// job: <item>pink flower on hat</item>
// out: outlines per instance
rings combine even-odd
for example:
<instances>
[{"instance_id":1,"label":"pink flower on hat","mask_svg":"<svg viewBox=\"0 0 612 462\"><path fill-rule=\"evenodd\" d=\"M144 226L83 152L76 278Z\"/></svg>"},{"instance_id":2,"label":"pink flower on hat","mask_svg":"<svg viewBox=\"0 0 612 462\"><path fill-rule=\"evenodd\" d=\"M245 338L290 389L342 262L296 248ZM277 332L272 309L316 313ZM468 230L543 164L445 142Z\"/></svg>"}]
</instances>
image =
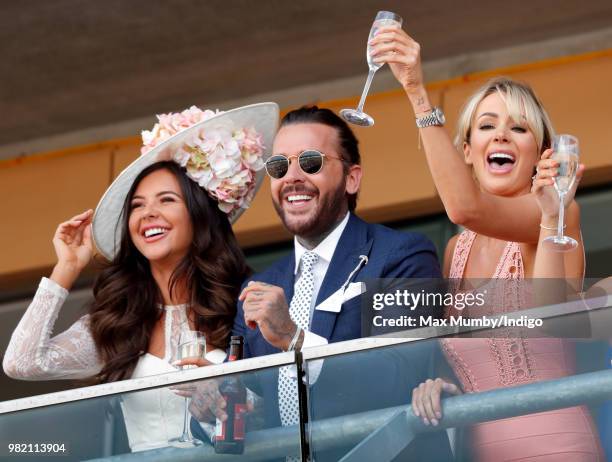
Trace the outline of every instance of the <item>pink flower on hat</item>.
<instances>
[{"instance_id":1,"label":"pink flower on hat","mask_svg":"<svg viewBox=\"0 0 612 462\"><path fill-rule=\"evenodd\" d=\"M221 180L215 178L212 183L213 189L212 195L219 201L219 206L224 212L229 213L236 209L241 208L244 204L247 198L250 200L249 194L254 188L254 177L252 172L248 169L243 169L235 175Z\"/></svg>"},{"instance_id":2,"label":"pink flower on hat","mask_svg":"<svg viewBox=\"0 0 612 462\"><path fill-rule=\"evenodd\" d=\"M210 118L220 112L216 112L209 110L202 111L199 107L193 106L179 113L173 113L157 115L158 123L156 123L151 131L141 131L143 143L140 154L144 154L160 143L168 139L180 131L202 121Z\"/></svg>"},{"instance_id":3,"label":"pink flower on hat","mask_svg":"<svg viewBox=\"0 0 612 462\"><path fill-rule=\"evenodd\" d=\"M172 159L186 169L187 176L196 182L218 201L219 208L229 214L240 208L246 208L252 199L255 190L256 172L264 167L263 157L264 149L262 136L251 127L241 128L232 132L227 128L220 127L211 129L203 129L188 140L172 154ZM180 131L219 113L208 110L204 111L193 106L183 112L159 115L158 122L151 131L142 131L143 146L141 150L142 155Z\"/></svg>"},{"instance_id":4,"label":"pink flower on hat","mask_svg":"<svg viewBox=\"0 0 612 462\"><path fill-rule=\"evenodd\" d=\"M241 145L241 150L245 163L251 168L255 170L261 169L264 165L262 155L262 149L263 143L262 136L253 129L251 128L246 128L235 134L235 138Z\"/></svg>"}]
</instances>

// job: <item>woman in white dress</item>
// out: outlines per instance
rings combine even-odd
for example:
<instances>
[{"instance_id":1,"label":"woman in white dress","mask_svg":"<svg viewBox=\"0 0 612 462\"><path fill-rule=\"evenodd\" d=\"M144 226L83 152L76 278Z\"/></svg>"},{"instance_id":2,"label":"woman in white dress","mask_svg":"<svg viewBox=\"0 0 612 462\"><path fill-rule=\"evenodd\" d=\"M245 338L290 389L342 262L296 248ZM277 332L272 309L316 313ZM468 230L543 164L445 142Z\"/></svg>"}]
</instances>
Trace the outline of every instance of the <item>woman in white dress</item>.
<instances>
[{"instance_id":1,"label":"woman in white dress","mask_svg":"<svg viewBox=\"0 0 612 462\"><path fill-rule=\"evenodd\" d=\"M13 334L3 361L4 373L15 379L36 380L93 378L98 384L174 371L173 364L181 330L199 330L206 335L208 362L222 363L232 326L241 284L250 272L230 225L249 204L263 177L262 167L276 128L279 110L275 104L269 103L218 113L191 108L182 113L162 115L152 132L143 132L143 155L118 176L100 201L95 214L88 210L59 225L53 238L57 262L49 278L43 278L34 298ZM168 440L181 435L185 399L164 388L125 395L122 405L130 447L134 451L166 446ZM51 337L55 321L72 285L93 256L94 240L98 249L109 261L97 277L93 289L94 298L88 313L60 335Z\"/></svg>"}]
</instances>

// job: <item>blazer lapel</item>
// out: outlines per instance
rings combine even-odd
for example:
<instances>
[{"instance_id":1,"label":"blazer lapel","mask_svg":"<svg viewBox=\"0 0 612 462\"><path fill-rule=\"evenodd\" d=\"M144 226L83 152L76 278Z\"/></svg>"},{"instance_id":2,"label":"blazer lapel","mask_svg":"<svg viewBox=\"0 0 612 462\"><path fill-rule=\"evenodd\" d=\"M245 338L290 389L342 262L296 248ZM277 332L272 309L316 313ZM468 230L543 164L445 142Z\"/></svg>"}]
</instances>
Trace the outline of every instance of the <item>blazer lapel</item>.
<instances>
[{"instance_id":1,"label":"blazer lapel","mask_svg":"<svg viewBox=\"0 0 612 462\"><path fill-rule=\"evenodd\" d=\"M277 275L276 281L274 284L279 286L283 288L285 294L287 305L289 305L294 293L295 273L294 275L295 265L295 251L293 250L288 258L288 262L286 266L284 271L280 271Z\"/></svg>"},{"instance_id":2,"label":"blazer lapel","mask_svg":"<svg viewBox=\"0 0 612 462\"><path fill-rule=\"evenodd\" d=\"M330 312L316 309L319 304L339 289L359 263L361 255L368 255L372 245L372 239L368 240L367 224L351 213L347 225L340 238L318 294L311 326L312 332L329 340L334 328L336 319L339 313Z\"/></svg>"}]
</instances>

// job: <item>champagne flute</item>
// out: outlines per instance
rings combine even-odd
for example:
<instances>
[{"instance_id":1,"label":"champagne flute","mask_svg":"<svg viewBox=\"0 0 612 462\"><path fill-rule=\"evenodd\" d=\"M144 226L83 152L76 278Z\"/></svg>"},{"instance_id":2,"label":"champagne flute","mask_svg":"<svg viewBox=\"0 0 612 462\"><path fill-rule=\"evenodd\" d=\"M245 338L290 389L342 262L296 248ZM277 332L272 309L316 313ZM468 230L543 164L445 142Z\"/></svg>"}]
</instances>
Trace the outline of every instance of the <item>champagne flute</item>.
<instances>
[{"instance_id":1,"label":"champagne flute","mask_svg":"<svg viewBox=\"0 0 612 462\"><path fill-rule=\"evenodd\" d=\"M189 358L204 358L206 354L206 340L204 334L198 331L185 330L180 333L179 338L179 343L177 353L177 360ZM188 398L185 396L185 403L182 436L170 439L169 442L174 447L193 447L203 444L200 440L196 439L191 435L189 423L190 417L188 410ZM195 367L195 366L188 365L181 368L184 369Z\"/></svg>"},{"instance_id":2,"label":"champagne flute","mask_svg":"<svg viewBox=\"0 0 612 462\"><path fill-rule=\"evenodd\" d=\"M553 142L553 151L552 159L559 161L558 173L554 180L556 190L559 196L559 215L557 229L557 235L548 237L543 240L543 245L560 252L564 252L572 250L576 248L578 244L576 240L568 236L564 236L564 216L565 206L564 199L568 191L572 188L574 184L579 163L579 148L578 139L572 135L562 134L554 137Z\"/></svg>"},{"instance_id":3,"label":"champagne flute","mask_svg":"<svg viewBox=\"0 0 612 462\"><path fill-rule=\"evenodd\" d=\"M363 106L375 73L384 64L374 62L371 53L371 49L369 41L374 38L380 27L387 26L396 26L401 29L402 23L402 18L397 14L387 11L379 11L372 25L368 39L368 42L366 53L366 57L369 68L368 76L361 97L360 101L356 109L342 109L340 112L341 117L348 122L360 126L370 126L374 125L374 119L363 111Z\"/></svg>"}]
</instances>

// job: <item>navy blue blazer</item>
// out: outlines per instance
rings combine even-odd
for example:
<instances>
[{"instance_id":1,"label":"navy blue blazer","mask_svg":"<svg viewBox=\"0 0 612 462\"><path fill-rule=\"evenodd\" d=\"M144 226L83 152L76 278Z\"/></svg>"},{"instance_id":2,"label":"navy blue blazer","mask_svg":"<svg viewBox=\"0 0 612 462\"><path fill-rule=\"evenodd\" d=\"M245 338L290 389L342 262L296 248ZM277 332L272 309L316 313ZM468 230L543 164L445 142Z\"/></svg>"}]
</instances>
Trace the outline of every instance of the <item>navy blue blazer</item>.
<instances>
[{"instance_id":1,"label":"navy blue blazer","mask_svg":"<svg viewBox=\"0 0 612 462\"><path fill-rule=\"evenodd\" d=\"M407 354L399 353L393 349L382 354L366 372L357 361L350 361L346 364L339 363L339 369L326 374L326 363L310 395L315 398L317 388L325 399L311 400L310 417L314 420L368 410L409 403L412 389L427 378L432 376L433 341L426 347L406 349ZM351 282L359 282L377 278L440 278L441 274L435 248L424 235L396 231L382 225L370 224L351 214L336 248L317 297L316 306L325 300L342 286L359 263L361 256L367 256L369 261L352 277ZM309 331L327 339L329 343L361 338L361 297L357 296L345 302L338 313L319 310L314 311ZM282 287L288 304L293 296L294 284L295 252L288 255L263 272L253 275L249 280L260 281ZM268 372L247 385L264 398L266 427L280 426L278 407L277 374ZM250 329L245 326L243 307L239 302L232 335L242 335L245 339L245 358L256 357L281 351L266 342L259 329ZM425 443L413 445L413 455L430 455L436 460L451 460L451 455L446 433L424 436Z\"/></svg>"},{"instance_id":2,"label":"navy blue blazer","mask_svg":"<svg viewBox=\"0 0 612 462\"><path fill-rule=\"evenodd\" d=\"M435 278L442 277L434 245L424 235L400 232L378 224L370 224L351 214L334 253L327 272L317 297L316 306L339 289L359 263L361 255L368 256L368 262L352 277L351 282L358 282L378 278ZM360 297L355 297L343 304L339 313L319 310L314 310L310 331L327 339L329 343L361 338L361 314ZM253 275L249 280L260 281L282 287L288 304L293 296L294 284L295 252L288 255L263 272ZM245 358L256 357L281 351L267 343L259 331L248 329L245 324L242 303L239 301L232 334L245 336Z\"/></svg>"}]
</instances>

